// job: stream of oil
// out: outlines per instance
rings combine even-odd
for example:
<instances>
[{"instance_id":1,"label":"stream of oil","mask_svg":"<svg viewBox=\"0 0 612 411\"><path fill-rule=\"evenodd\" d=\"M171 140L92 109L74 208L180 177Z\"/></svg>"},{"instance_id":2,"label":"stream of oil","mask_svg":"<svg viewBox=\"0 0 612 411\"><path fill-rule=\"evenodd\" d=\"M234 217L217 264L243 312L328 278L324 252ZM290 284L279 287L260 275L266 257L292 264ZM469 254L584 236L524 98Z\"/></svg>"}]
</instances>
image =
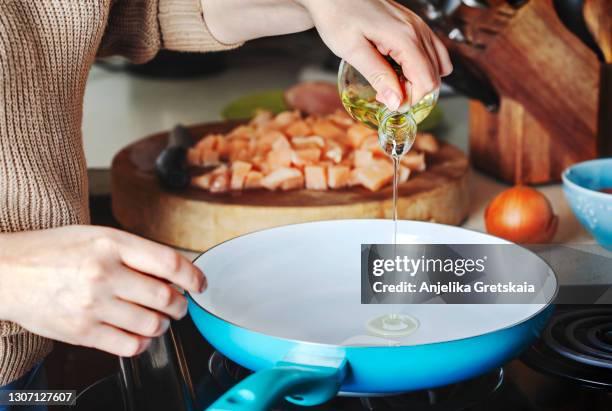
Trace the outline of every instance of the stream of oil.
<instances>
[{"instance_id":1,"label":"stream of oil","mask_svg":"<svg viewBox=\"0 0 612 411\"><path fill-rule=\"evenodd\" d=\"M369 331L377 335L389 338L404 336L413 332L418 328L419 324L417 319L409 315L399 313L399 306L392 303L390 313L384 314L369 321L368 326ZM392 207L394 258L397 255L398 214L398 193L400 162L400 155L390 154L393 162L393 184L392 188L393 192ZM390 339L388 345L393 345L394 341Z\"/></svg>"}]
</instances>

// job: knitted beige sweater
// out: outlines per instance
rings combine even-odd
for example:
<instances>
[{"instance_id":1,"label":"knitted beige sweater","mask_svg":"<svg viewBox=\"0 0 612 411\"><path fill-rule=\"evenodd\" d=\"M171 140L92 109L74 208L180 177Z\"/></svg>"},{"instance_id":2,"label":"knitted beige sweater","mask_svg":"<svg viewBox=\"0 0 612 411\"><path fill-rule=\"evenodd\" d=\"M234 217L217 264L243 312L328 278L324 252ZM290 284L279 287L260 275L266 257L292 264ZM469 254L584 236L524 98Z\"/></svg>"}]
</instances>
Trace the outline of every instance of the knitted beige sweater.
<instances>
[{"instance_id":1,"label":"knitted beige sweater","mask_svg":"<svg viewBox=\"0 0 612 411\"><path fill-rule=\"evenodd\" d=\"M184 51L210 51L227 49L235 46L221 44L212 37L205 25L199 0L0 0L0 232L42 229L64 225L88 223L88 192L81 132L83 95L88 72L96 55L122 54L135 62L144 62L153 57L161 47ZM51 350L51 342L7 321L0 321L0 386L17 379L43 358Z\"/></svg>"}]
</instances>

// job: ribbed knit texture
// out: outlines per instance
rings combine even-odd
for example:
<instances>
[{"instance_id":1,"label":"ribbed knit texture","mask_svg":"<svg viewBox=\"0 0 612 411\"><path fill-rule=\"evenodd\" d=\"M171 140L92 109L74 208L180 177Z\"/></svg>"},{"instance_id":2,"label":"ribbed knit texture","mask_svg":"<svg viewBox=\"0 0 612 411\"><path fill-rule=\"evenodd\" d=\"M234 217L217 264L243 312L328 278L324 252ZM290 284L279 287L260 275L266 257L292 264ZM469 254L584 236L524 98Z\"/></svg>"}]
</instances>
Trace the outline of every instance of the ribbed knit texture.
<instances>
[{"instance_id":1,"label":"ribbed knit texture","mask_svg":"<svg viewBox=\"0 0 612 411\"><path fill-rule=\"evenodd\" d=\"M201 51L223 50L238 46L220 44L206 29L199 0L0 0L0 232L46 229L63 225L88 223L87 182L81 132L83 95L88 72L97 55L121 54L138 63L153 58L161 46L176 50ZM17 379L43 358L51 349L51 342L7 321L0 321L0 386Z\"/></svg>"}]
</instances>

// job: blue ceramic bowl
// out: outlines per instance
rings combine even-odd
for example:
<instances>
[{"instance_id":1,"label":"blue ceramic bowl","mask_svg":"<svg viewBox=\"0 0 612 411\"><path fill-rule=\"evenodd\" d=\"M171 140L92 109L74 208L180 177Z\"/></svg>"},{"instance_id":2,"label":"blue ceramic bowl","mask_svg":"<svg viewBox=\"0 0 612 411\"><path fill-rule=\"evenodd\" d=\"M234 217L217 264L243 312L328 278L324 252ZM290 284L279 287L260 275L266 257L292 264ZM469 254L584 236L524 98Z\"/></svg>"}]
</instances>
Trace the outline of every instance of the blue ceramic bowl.
<instances>
[{"instance_id":1,"label":"blue ceramic bowl","mask_svg":"<svg viewBox=\"0 0 612 411\"><path fill-rule=\"evenodd\" d=\"M583 226L594 236L597 242L605 248L612 251L612 194L608 194L601 191L603 189L612 189L612 158L605 158L578 163L566 169L562 174L564 193L575 215Z\"/></svg>"}]
</instances>

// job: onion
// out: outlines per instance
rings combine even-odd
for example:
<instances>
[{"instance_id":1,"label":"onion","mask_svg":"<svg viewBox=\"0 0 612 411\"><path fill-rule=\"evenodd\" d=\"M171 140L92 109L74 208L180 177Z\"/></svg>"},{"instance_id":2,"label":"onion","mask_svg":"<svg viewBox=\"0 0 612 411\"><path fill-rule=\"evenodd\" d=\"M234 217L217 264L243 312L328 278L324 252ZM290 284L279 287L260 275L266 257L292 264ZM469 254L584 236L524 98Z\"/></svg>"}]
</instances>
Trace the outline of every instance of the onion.
<instances>
[{"instance_id":1,"label":"onion","mask_svg":"<svg viewBox=\"0 0 612 411\"><path fill-rule=\"evenodd\" d=\"M546 197L538 191L529 187L518 185L499 194L490 202L485 212L486 229L488 233L501 237L516 243L546 243L552 239L558 226L558 218L554 214L550 203Z\"/></svg>"}]
</instances>

